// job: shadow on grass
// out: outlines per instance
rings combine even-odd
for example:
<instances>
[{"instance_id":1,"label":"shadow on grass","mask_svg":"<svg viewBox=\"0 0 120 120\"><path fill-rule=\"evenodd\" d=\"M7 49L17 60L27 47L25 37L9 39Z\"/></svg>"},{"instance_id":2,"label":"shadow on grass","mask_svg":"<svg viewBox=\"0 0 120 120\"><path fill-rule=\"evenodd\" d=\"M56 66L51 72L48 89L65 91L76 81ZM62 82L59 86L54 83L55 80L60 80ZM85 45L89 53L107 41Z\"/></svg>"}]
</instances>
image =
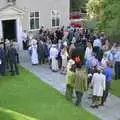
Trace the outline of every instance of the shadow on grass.
<instances>
[{"instance_id":1,"label":"shadow on grass","mask_svg":"<svg viewBox=\"0 0 120 120\"><path fill-rule=\"evenodd\" d=\"M29 116L24 115L24 114L13 111L9 109L7 109L0 107L0 120L38 120Z\"/></svg>"}]
</instances>

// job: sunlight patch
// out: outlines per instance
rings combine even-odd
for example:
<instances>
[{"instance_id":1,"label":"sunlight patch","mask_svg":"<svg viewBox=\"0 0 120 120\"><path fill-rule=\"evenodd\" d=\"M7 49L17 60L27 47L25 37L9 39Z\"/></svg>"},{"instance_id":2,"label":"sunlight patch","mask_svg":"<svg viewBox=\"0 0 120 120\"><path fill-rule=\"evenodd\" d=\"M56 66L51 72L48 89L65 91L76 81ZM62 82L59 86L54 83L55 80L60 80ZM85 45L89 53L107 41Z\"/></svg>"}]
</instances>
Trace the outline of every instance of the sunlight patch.
<instances>
[{"instance_id":1,"label":"sunlight patch","mask_svg":"<svg viewBox=\"0 0 120 120\"><path fill-rule=\"evenodd\" d=\"M7 109L0 107L0 112L2 112L8 114L8 117L9 115L12 119L19 120L38 120L38 119L30 117L31 116L27 116L21 113L16 112L9 109Z\"/></svg>"}]
</instances>

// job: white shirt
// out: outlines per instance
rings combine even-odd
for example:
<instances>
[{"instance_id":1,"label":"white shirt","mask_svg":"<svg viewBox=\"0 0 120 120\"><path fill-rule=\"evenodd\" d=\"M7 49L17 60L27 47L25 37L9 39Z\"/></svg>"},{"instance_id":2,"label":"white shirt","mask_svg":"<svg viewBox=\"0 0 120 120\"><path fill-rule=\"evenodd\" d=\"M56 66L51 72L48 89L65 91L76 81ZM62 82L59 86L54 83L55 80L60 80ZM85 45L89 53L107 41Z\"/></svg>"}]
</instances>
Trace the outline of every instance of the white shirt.
<instances>
[{"instance_id":1,"label":"white shirt","mask_svg":"<svg viewBox=\"0 0 120 120\"><path fill-rule=\"evenodd\" d=\"M92 56L93 48L92 50L92 46L91 48L87 47L85 53L85 59L87 59L87 58Z\"/></svg>"},{"instance_id":2,"label":"white shirt","mask_svg":"<svg viewBox=\"0 0 120 120\"><path fill-rule=\"evenodd\" d=\"M91 84L92 84L93 88L93 95L96 96L101 96L102 97L103 96L103 92L106 88L105 85L106 87L105 82L105 75L101 73L100 74L98 73L94 73L93 76Z\"/></svg>"},{"instance_id":3,"label":"white shirt","mask_svg":"<svg viewBox=\"0 0 120 120\"><path fill-rule=\"evenodd\" d=\"M50 59L55 59L56 58L58 54L58 50L56 48L52 47L51 46L50 53Z\"/></svg>"}]
</instances>

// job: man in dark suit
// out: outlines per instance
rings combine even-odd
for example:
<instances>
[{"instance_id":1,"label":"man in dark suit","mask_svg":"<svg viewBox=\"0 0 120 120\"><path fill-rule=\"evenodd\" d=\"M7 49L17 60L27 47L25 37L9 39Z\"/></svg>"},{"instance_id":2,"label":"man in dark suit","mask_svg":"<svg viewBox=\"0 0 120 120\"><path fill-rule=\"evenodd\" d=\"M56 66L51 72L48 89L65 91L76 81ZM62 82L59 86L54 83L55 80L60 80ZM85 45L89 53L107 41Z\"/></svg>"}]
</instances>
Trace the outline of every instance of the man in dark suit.
<instances>
[{"instance_id":1,"label":"man in dark suit","mask_svg":"<svg viewBox=\"0 0 120 120\"><path fill-rule=\"evenodd\" d=\"M37 50L39 62L39 64L44 64L45 60L44 53L44 46L42 41L39 41L38 44Z\"/></svg>"},{"instance_id":2,"label":"man in dark suit","mask_svg":"<svg viewBox=\"0 0 120 120\"><path fill-rule=\"evenodd\" d=\"M17 64L18 62L18 54L16 49L12 43L10 46L10 49L8 51L8 57L11 71L11 75L14 76L16 72L17 75L19 75L19 72Z\"/></svg>"},{"instance_id":3,"label":"man in dark suit","mask_svg":"<svg viewBox=\"0 0 120 120\"><path fill-rule=\"evenodd\" d=\"M5 74L5 52L3 47L3 43L0 43L0 74L4 76Z\"/></svg>"}]
</instances>

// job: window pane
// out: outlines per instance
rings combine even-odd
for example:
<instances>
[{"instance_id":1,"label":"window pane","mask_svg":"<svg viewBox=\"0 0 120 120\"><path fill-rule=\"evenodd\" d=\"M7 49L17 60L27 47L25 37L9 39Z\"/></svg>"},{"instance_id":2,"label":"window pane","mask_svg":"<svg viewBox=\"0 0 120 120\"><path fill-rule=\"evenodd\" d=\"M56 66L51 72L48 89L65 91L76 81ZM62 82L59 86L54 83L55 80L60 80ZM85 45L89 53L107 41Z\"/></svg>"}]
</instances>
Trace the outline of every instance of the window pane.
<instances>
[{"instance_id":1,"label":"window pane","mask_svg":"<svg viewBox=\"0 0 120 120\"><path fill-rule=\"evenodd\" d=\"M52 25L53 27L56 26L55 23L55 19L52 19Z\"/></svg>"},{"instance_id":2,"label":"window pane","mask_svg":"<svg viewBox=\"0 0 120 120\"><path fill-rule=\"evenodd\" d=\"M58 18L56 18L56 26L59 26L60 24L60 19Z\"/></svg>"},{"instance_id":3,"label":"window pane","mask_svg":"<svg viewBox=\"0 0 120 120\"><path fill-rule=\"evenodd\" d=\"M15 0L7 0L8 4L9 2L13 2L13 3L17 1Z\"/></svg>"},{"instance_id":4,"label":"window pane","mask_svg":"<svg viewBox=\"0 0 120 120\"><path fill-rule=\"evenodd\" d=\"M55 11L52 11L52 16L55 16Z\"/></svg>"},{"instance_id":5,"label":"window pane","mask_svg":"<svg viewBox=\"0 0 120 120\"><path fill-rule=\"evenodd\" d=\"M39 17L39 12L35 12L35 17Z\"/></svg>"},{"instance_id":6,"label":"window pane","mask_svg":"<svg viewBox=\"0 0 120 120\"><path fill-rule=\"evenodd\" d=\"M39 19L35 19L35 29L39 29Z\"/></svg>"},{"instance_id":7,"label":"window pane","mask_svg":"<svg viewBox=\"0 0 120 120\"><path fill-rule=\"evenodd\" d=\"M34 19L30 19L30 29L35 29L35 26L34 28L35 24Z\"/></svg>"},{"instance_id":8,"label":"window pane","mask_svg":"<svg viewBox=\"0 0 120 120\"><path fill-rule=\"evenodd\" d=\"M30 15L30 17L34 17L34 12L31 12Z\"/></svg>"}]
</instances>

